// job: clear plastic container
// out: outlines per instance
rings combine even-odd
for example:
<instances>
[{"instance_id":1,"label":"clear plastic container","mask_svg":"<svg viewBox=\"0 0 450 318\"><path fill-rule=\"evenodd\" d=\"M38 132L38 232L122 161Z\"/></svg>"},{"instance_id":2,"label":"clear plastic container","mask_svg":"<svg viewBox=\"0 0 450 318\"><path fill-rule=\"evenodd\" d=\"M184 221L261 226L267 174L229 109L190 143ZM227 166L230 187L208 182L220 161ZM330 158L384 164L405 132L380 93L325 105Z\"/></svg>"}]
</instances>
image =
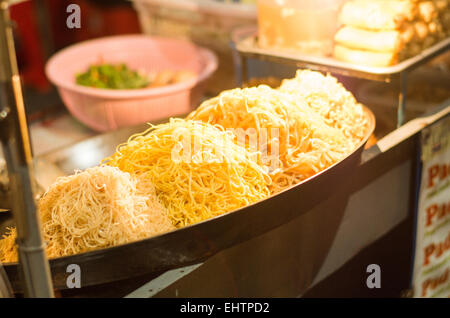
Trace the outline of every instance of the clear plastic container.
<instances>
[{"instance_id":1,"label":"clear plastic container","mask_svg":"<svg viewBox=\"0 0 450 318\"><path fill-rule=\"evenodd\" d=\"M236 28L249 25L256 25L257 21L256 5L254 1L249 0L240 2L230 1L196 0L132 0L134 6L137 11L142 30L146 34L159 36L179 38L191 41L201 46L211 49L218 56L219 62L218 70L207 83L206 89L208 94L215 95L225 89L229 89L236 86L232 55L230 43L232 31Z\"/></svg>"},{"instance_id":2,"label":"clear plastic container","mask_svg":"<svg viewBox=\"0 0 450 318\"><path fill-rule=\"evenodd\" d=\"M258 0L258 6L259 44L262 48L273 48L293 51L305 54L309 54L325 56L332 54L333 48L333 41L338 25L338 13L344 0Z\"/></svg>"}]
</instances>

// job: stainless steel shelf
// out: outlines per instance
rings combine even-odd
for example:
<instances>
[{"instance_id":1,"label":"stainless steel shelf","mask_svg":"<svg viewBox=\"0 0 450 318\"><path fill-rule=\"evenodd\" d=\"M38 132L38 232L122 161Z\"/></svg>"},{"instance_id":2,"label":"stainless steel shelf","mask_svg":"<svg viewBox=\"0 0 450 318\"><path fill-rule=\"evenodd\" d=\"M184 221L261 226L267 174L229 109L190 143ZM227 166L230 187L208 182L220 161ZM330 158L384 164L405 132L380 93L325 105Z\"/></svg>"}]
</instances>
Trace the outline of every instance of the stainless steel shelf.
<instances>
[{"instance_id":1,"label":"stainless steel shelf","mask_svg":"<svg viewBox=\"0 0 450 318\"><path fill-rule=\"evenodd\" d=\"M255 30L250 30L248 34L243 36L243 38L234 44L241 59L242 82L248 81L247 68L247 59L257 59L270 62L292 65L301 68L306 68L323 72L329 72L350 77L386 82L399 81L400 83L399 99L397 115L397 125L398 127L404 124L404 116L406 104L406 94L408 73L418 67L449 50L450 48L450 37L426 49L419 54L403 61L395 65L387 67L372 67L344 62L338 60L332 57L324 57L300 54L295 54L273 49L263 49L257 46L257 38Z\"/></svg>"}]
</instances>

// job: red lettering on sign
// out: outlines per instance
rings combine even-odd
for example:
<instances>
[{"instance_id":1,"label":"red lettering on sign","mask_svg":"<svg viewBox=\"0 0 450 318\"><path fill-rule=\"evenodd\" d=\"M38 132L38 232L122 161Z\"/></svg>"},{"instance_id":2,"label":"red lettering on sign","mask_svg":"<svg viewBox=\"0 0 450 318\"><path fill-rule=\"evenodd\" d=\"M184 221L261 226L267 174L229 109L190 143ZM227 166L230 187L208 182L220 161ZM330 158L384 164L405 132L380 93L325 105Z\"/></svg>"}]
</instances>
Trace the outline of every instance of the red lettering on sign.
<instances>
[{"instance_id":1,"label":"red lettering on sign","mask_svg":"<svg viewBox=\"0 0 450 318\"><path fill-rule=\"evenodd\" d=\"M443 203L433 204L426 208L425 212L426 214L426 225L427 227L432 225L435 221L439 221L450 215L450 201L447 203Z\"/></svg>"},{"instance_id":2,"label":"red lettering on sign","mask_svg":"<svg viewBox=\"0 0 450 318\"><path fill-rule=\"evenodd\" d=\"M428 170L429 180L428 184L428 188L430 188L434 186L434 181L437 176L438 178L439 170L439 166L437 165L432 165Z\"/></svg>"},{"instance_id":3,"label":"red lettering on sign","mask_svg":"<svg viewBox=\"0 0 450 318\"><path fill-rule=\"evenodd\" d=\"M438 209L438 206L435 204L432 205L426 209L426 226L430 226L434 217L437 213Z\"/></svg>"},{"instance_id":4,"label":"red lettering on sign","mask_svg":"<svg viewBox=\"0 0 450 318\"><path fill-rule=\"evenodd\" d=\"M440 164L436 164L428 168L428 183L427 188L432 188L436 183L436 181L441 181L447 178L450 174L450 164L446 164L438 165Z\"/></svg>"},{"instance_id":5,"label":"red lettering on sign","mask_svg":"<svg viewBox=\"0 0 450 318\"><path fill-rule=\"evenodd\" d=\"M424 266L428 265L430 262L430 258L434 255L435 258L439 258L441 256L450 249L450 231L446 238L442 241L437 243L432 243L425 247L424 254Z\"/></svg>"},{"instance_id":6,"label":"red lettering on sign","mask_svg":"<svg viewBox=\"0 0 450 318\"><path fill-rule=\"evenodd\" d=\"M422 287L422 297L426 296L429 289L433 290L447 282L449 278L449 268L447 268L445 272L441 275L437 277L427 279L427 280L423 282Z\"/></svg>"},{"instance_id":7,"label":"red lettering on sign","mask_svg":"<svg viewBox=\"0 0 450 318\"><path fill-rule=\"evenodd\" d=\"M433 244L429 244L425 249L425 253L424 266L428 265L430 262L430 258L433 254L435 249L435 245Z\"/></svg>"}]
</instances>

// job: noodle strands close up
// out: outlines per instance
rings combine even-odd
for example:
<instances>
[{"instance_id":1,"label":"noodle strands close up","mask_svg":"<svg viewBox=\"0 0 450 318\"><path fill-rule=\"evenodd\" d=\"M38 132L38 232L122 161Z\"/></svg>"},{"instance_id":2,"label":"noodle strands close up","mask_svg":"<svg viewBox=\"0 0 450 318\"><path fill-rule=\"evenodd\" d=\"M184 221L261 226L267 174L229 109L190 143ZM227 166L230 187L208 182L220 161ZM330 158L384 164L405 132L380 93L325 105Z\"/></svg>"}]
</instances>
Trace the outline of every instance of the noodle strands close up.
<instances>
[{"instance_id":1,"label":"noodle strands close up","mask_svg":"<svg viewBox=\"0 0 450 318\"><path fill-rule=\"evenodd\" d=\"M258 154L249 152L244 148L234 143L233 136L220 127L196 121L171 118L169 123L153 126L145 132L131 136L127 143L120 145L112 156L104 160L104 163L113 166L137 176L140 181L140 187L145 190L147 182L154 184L157 196L168 210L170 219L177 228L196 223L242 207L265 198L269 195L268 185L271 181L263 166L258 163Z\"/></svg>"},{"instance_id":2,"label":"noodle strands close up","mask_svg":"<svg viewBox=\"0 0 450 318\"><path fill-rule=\"evenodd\" d=\"M311 176L333 164L351 151L351 145L340 130L326 124L321 116L306 104L296 100L289 94L276 90L264 85L256 87L224 91L218 96L202 103L199 108L190 114L188 118L221 125L226 128L233 128L235 132L240 132L238 128L256 130L256 138L259 139L260 150L269 154L267 163L273 180L271 188L272 193L279 191ZM237 143L247 147L250 145L246 142L239 141L239 134L236 134Z\"/></svg>"},{"instance_id":3,"label":"noodle strands close up","mask_svg":"<svg viewBox=\"0 0 450 318\"><path fill-rule=\"evenodd\" d=\"M48 258L52 258L80 253L102 248L114 246L154 236L174 229L163 206L159 203L150 184L147 185L145 194L140 192L136 186L137 180L131 175L113 167L103 166L85 170L68 177L59 177L38 202L38 209ZM8 235L0 241L0 261L5 262L17 261L17 254L15 244L16 231L13 227Z\"/></svg>"}]
</instances>

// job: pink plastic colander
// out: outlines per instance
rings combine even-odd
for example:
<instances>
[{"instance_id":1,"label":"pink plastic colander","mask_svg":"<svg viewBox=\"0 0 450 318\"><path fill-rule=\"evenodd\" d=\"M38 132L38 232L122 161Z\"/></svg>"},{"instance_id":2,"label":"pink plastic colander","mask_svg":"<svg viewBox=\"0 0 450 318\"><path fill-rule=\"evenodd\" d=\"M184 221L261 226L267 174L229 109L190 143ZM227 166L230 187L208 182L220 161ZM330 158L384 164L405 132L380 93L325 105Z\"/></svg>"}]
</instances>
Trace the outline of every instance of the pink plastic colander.
<instances>
[{"instance_id":1,"label":"pink plastic colander","mask_svg":"<svg viewBox=\"0 0 450 318\"><path fill-rule=\"evenodd\" d=\"M46 73L51 82L56 86L63 101L73 116L88 126L98 131L105 131L187 113L198 103L202 93L202 87L201 82L210 76L217 68L217 58L211 51L197 46L187 41L141 35L127 35L101 38L77 44L64 49L54 55L48 62L46 66ZM86 71L90 65L100 63L124 63L130 68L144 71L187 70L197 73L197 77L175 84L152 88L122 90L102 89L87 87L76 84L75 79L76 74Z\"/></svg>"}]
</instances>

